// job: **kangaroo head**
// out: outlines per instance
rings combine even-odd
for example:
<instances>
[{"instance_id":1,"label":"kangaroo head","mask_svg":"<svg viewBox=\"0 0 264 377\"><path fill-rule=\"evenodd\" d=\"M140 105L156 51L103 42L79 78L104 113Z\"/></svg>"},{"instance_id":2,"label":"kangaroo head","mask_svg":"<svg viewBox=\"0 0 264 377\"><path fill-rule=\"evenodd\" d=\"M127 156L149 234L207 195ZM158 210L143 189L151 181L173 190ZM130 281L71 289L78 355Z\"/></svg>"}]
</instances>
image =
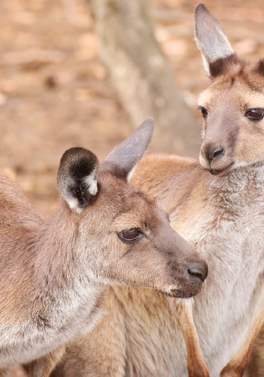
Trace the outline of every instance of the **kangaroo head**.
<instances>
[{"instance_id":1,"label":"kangaroo head","mask_svg":"<svg viewBox=\"0 0 264 377\"><path fill-rule=\"evenodd\" d=\"M234 169L264 161L264 61L262 60L256 64L248 63L238 58L232 49L228 40L221 26L215 18L211 15L203 4L198 4L195 13L195 29L197 45L201 52L206 70L212 81L211 85L200 95L199 105L204 121L202 136L203 140L200 152L200 160L201 166L216 175L224 175Z\"/></svg>"},{"instance_id":2,"label":"kangaroo head","mask_svg":"<svg viewBox=\"0 0 264 377\"><path fill-rule=\"evenodd\" d=\"M75 258L79 259L81 268L87 271L87 275L91 282L107 284L123 284L138 287L152 288L172 296L181 297L188 297L198 293L207 275L207 265L189 244L171 228L166 213L144 194L128 184L128 180L134 168L145 152L151 138L153 130L153 120L147 120L127 139L113 150L104 162L99 166L97 157L91 152L82 148L72 148L64 153L58 172L58 187L63 199L62 205L70 223L75 223L75 243L76 253Z\"/></svg>"}]
</instances>

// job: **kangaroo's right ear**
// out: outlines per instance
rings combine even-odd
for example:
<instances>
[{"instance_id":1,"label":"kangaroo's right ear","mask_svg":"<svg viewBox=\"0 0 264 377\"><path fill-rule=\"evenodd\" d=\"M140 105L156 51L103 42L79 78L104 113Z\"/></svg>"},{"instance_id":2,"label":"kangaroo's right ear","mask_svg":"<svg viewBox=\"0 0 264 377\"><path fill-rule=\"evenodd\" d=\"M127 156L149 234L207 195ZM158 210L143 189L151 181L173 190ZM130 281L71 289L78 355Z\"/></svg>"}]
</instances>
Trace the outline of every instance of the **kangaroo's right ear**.
<instances>
[{"instance_id":1,"label":"kangaroo's right ear","mask_svg":"<svg viewBox=\"0 0 264 377\"><path fill-rule=\"evenodd\" d=\"M58 171L57 178L58 189L63 197L72 209L79 213L86 207L89 202L90 198L96 194L98 190L97 185L97 172L99 165L99 161L95 154L90 151L79 147L68 149L64 154L63 153Z\"/></svg>"},{"instance_id":2,"label":"kangaroo's right ear","mask_svg":"<svg viewBox=\"0 0 264 377\"><path fill-rule=\"evenodd\" d=\"M210 65L215 62L219 59L222 59L234 54L234 52L221 26L218 21L214 18L203 4L199 4L195 10L195 37L198 47L202 54L203 59L205 68L208 74L211 75L210 69Z\"/></svg>"},{"instance_id":3,"label":"kangaroo's right ear","mask_svg":"<svg viewBox=\"0 0 264 377\"><path fill-rule=\"evenodd\" d=\"M148 118L126 139L113 149L101 165L100 170L108 170L117 175L119 175L129 181L133 173L134 169L137 164L141 159L145 153L150 142L153 132L154 126L154 122L152 118Z\"/></svg>"}]
</instances>

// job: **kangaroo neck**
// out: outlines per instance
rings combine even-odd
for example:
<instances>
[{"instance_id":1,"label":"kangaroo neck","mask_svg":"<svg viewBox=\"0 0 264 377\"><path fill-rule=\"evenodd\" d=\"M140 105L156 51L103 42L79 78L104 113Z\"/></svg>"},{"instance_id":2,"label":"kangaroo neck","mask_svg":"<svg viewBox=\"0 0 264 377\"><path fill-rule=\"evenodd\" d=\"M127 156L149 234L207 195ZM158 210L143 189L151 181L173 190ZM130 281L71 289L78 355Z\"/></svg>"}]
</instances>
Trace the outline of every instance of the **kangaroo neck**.
<instances>
[{"instance_id":1,"label":"kangaroo neck","mask_svg":"<svg viewBox=\"0 0 264 377\"><path fill-rule=\"evenodd\" d=\"M49 317L49 321L57 321L58 317L62 323L72 317L79 316L78 312L82 312L85 307L86 313L92 313L105 289L104 285L98 283L90 270L87 261L87 266L83 266L78 243L78 225L77 216L62 203L60 203L57 211L51 219L44 226L37 243L36 259L34 266L35 281L37 281L37 287L40 291L40 295L43 308L45 312L45 318Z\"/></svg>"}]
</instances>

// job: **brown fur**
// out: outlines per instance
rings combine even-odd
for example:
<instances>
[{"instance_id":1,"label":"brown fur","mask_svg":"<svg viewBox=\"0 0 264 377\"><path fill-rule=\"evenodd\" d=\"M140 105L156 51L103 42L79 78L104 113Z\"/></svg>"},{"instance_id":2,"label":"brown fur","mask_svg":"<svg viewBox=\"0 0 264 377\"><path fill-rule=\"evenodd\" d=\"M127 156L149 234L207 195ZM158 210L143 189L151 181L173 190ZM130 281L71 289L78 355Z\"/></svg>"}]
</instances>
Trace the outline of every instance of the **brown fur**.
<instances>
[{"instance_id":1,"label":"brown fur","mask_svg":"<svg viewBox=\"0 0 264 377\"><path fill-rule=\"evenodd\" d=\"M55 364L61 359L64 353L64 344L76 337L92 329L104 311L104 293L109 283L139 287L151 288L164 293L169 296L188 297L198 293L207 273L207 266L193 248L171 229L166 213L142 192L128 185L126 178L146 149L152 130L149 124L143 124L124 142L119 145L109 156L111 164L103 163L97 175L98 162L93 153L82 148L74 148L66 152L62 158L58 174L58 186L62 196L56 212L48 223L43 223L17 186L4 173L0 171L0 193L1 197L0 216L0 269L1 273L0 286L0 356L1 376L5 376L13 365L21 363L32 377L48 377ZM122 241L121 235L132 229L138 229L140 236L131 242ZM122 170L122 178L115 174L117 166ZM132 154L127 149L127 144L131 146ZM138 149L136 154L133 145ZM202 277L196 275L202 272Z\"/></svg>"},{"instance_id":2,"label":"brown fur","mask_svg":"<svg viewBox=\"0 0 264 377\"><path fill-rule=\"evenodd\" d=\"M229 76L229 71L230 67L237 65L240 65L244 63L244 61L238 58L237 54L233 54L225 58L220 58L210 64L209 69L210 67L210 76L213 78L217 78L215 77L223 75L228 74Z\"/></svg>"},{"instance_id":3,"label":"brown fur","mask_svg":"<svg viewBox=\"0 0 264 377\"><path fill-rule=\"evenodd\" d=\"M260 377L264 376L264 327L262 326L254 344L249 365L248 366L248 377Z\"/></svg>"},{"instance_id":4,"label":"brown fur","mask_svg":"<svg viewBox=\"0 0 264 377\"><path fill-rule=\"evenodd\" d=\"M182 377L188 376L215 377L242 377L250 354L252 345L261 325L264 305L263 294L264 249L263 245L264 181L264 119L253 121L246 117L246 112L251 109L264 108L263 90L264 82L262 63L250 64L231 56L233 52L220 26L203 5L199 5L196 10L198 44L210 69L217 60L212 83L200 97L199 105L207 110L208 114L204 122L200 162L175 156L151 155L144 157L138 165L132 180L135 186L144 190L149 197L155 198L169 214L172 227L189 240L206 259L209 266L209 276L200 293L188 303L167 298L156 292L138 288L116 287L104 296L105 314L97 328L80 340L70 344L62 361L53 373L53 377L93 376ZM114 344L115 354L113 359L110 350Z\"/></svg>"}]
</instances>

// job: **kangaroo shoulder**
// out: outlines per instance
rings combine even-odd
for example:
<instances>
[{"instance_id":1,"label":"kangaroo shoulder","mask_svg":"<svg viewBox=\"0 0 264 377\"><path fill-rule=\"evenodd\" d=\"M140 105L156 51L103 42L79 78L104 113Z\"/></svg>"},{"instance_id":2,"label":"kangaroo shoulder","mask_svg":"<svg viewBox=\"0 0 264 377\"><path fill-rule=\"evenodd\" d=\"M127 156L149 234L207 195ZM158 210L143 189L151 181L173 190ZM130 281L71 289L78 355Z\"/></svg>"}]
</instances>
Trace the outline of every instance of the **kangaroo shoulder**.
<instances>
[{"instance_id":1,"label":"kangaroo shoulder","mask_svg":"<svg viewBox=\"0 0 264 377\"><path fill-rule=\"evenodd\" d=\"M143 157L143 158L137 166L133 175L131 179L131 183L144 191L155 195L157 191L161 190L164 185L167 186L171 180L197 166L198 162L194 159L186 157L181 157L176 155L158 154L150 154Z\"/></svg>"}]
</instances>

